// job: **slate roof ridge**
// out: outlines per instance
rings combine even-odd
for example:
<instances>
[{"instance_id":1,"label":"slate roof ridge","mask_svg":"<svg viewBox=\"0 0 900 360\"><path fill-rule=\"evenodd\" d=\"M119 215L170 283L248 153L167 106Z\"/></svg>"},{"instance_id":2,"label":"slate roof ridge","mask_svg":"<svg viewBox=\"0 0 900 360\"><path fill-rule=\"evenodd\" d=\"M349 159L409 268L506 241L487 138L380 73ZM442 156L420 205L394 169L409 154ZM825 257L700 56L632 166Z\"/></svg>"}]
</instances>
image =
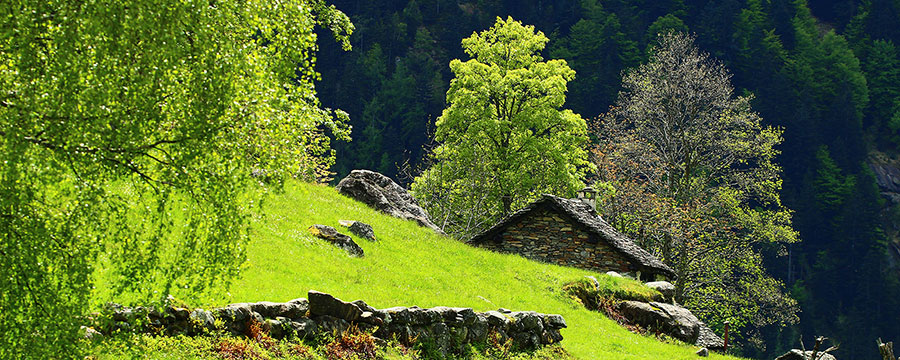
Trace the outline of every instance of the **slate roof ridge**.
<instances>
[{"instance_id":1,"label":"slate roof ridge","mask_svg":"<svg viewBox=\"0 0 900 360\"><path fill-rule=\"evenodd\" d=\"M568 199L544 193L541 198L529 204L523 208L511 214L487 230L472 237L467 243L476 244L485 241L525 216L532 211L544 205L551 206L563 212L571 218L608 243L614 248L642 266L656 270L672 278L676 278L675 271L654 256L636 244L630 239L617 231L600 216L596 212L592 207L576 199Z\"/></svg>"}]
</instances>

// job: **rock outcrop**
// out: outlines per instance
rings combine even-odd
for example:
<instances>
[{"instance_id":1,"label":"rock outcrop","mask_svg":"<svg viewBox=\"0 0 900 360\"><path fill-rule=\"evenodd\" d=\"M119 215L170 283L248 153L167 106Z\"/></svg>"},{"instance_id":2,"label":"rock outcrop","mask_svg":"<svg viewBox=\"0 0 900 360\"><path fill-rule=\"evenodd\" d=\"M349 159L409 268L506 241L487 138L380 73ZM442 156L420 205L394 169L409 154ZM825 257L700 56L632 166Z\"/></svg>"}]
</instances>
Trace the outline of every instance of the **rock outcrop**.
<instances>
[{"instance_id":1,"label":"rock outcrop","mask_svg":"<svg viewBox=\"0 0 900 360\"><path fill-rule=\"evenodd\" d=\"M683 308L670 304L655 302L648 303L635 301L625 301L619 304L619 312L633 323L666 333L678 339L692 344L696 342L699 336L700 331L699 326L700 321L689 311Z\"/></svg>"},{"instance_id":2,"label":"rock outcrop","mask_svg":"<svg viewBox=\"0 0 900 360\"><path fill-rule=\"evenodd\" d=\"M416 201L406 190L389 178L379 173L367 170L353 170L350 174L339 182L335 189L342 194L360 201L377 210L398 218L415 221L421 226L428 227L439 233L444 234L441 230L429 220L427 212L418 205Z\"/></svg>"},{"instance_id":3,"label":"rock outcrop","mask_svg":"<svg viewBox=\"0 0 900 360\"><path fill-rule=\"evenodd\" d=\"M889 261L890 268L894 270L896 276L900 277L900 220L896 215L896 208L900 203L900 157L891 157L884 153L874 151L869 154L867 162L874 174L881 196L887 200L882 207L879 218L881 221L881 227L890 241L888 245Z\"/></svg>"},{"instance_id":4,"label":"rock outcrop","mask_svg":"<svg viewBox=\"0 0 900 360\"><path fill-rule=\"evenodd\" d=\"M274 338L311 338L321 335L339 333L354 325L383 339L395 338L407 345L418 342L432 343L443 353L461 349L468 344L486 342L491 335L501 342L509 340L517 347L525 349L556 343L562 340L560 329L565 328L566 323L562 316L523 311L515 312L503 309L479 313L470 308L438 307L425 309L414 306L377 309L360 300L348 303L323 292L309 291L308 300L302 298L283 303L266 302L233 304L208 311L201 309L190 310L171 306L159 311L141 307L133 308L111 305L110 321L94 325L102 334L122 330L169 335L200 335L210 331L223 330L236 335L246 335L251 324L258 323Z\"/></svg>"},{"instance_id":5,"label":"rock outcrop","mask_svg":"<svg viewBox=\"0 0 900 360\"><path fill-rule=\"evenodd\" d=\"M351 256L362 257L364 256L364 252L362 248L352 240L350 236L340 233L334 228L329 226L316 224L312 226L308 229L310 233L319 238L326 240L348 252Z\"/></svg>"},{"instance_id":6,"label":"rock outcrop","mask_svg":"<svg viewBox=\"0 0 900 360\"><path fill-rule=\"evenodd\" d=\"M837 360L834 356L828 353L820 352L815 355L815 359L811 358L813 357L812 351L804 351L797 349L793 349L783 355L779 356L774 360Z\"/></svg>"},{"instance_id":7,"label":"rock outcrop","mask_svg":"<svg viewBox=\"0 0 900 360\"><path fill-rule=\"evenodd\" d=\"M875 176L876 182L882 192L900 193L900 168L893 163L893 161L886 159L885 156L875 157L873 156L869 161L869 165Z\"/></svg>"},{"instance_id":8,"label":"rock outcrop","mask_svg":"<svg viewBox=\"0 0 900 360\"><path fill-rule=\"evenodd\" d=\"M662 332L682 341L710 349L717 350L724 348L724 341L715 334L709 327L694 316L688 309L672 304L656 302L625 301L619 304L618 310L629 322L643 327Z\"/></svg>"},{"instance_id":9,"label":"rock outcrop","mask_svg":"<svg viewBox=\"0 0 900 360\"><path fill-rule=\"evenodd\" d=\"M704 323L700 321L699 326L699 333L697 341L694 344L698 346L710 349L717 350L724 350L724 340L716 334Z\"/></svg>"}]
</instances>

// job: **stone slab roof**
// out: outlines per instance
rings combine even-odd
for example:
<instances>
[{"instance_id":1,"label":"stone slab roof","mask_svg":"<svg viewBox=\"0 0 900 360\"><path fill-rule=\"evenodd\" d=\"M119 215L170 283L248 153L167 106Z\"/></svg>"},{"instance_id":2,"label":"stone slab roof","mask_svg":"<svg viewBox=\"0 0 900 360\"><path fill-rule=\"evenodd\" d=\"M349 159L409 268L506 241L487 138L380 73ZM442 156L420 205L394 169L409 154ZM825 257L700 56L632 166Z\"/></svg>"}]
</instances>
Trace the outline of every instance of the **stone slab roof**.
<instances>
[{"instance_id":1,"label":"stone slab roof","mask_svg":"<svg viewBox=\"0 0 900 360\"><path fill-rule=\"evenodd\" d=\"M605 241L632 261L649 270L649 272L662 274L672 279L676 278L675 271L648 252L637 245L630 239L617 231L597 214L592 207L575 199L567 199L547 194L543 194L542 198L511 214L494 226L470 239L468 243L477 244L494 238L508 226L516 223L537 209L548 207L555 209L575 222L579 224L599 238Z\"/></svg>"}]
</instances>

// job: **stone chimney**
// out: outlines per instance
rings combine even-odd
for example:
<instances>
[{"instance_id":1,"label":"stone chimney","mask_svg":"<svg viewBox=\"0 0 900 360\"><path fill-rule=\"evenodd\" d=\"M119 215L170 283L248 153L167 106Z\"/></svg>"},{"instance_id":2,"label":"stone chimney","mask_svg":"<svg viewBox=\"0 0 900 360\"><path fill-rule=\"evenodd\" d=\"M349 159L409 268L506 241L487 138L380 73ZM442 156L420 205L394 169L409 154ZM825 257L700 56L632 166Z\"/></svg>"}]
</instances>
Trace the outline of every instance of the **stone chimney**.
<instances>
[{"instance_id":1,"label":"stone chimney","mask_svg":"<svg viewBox=\"0 0 900 360\"><path fill-rule=\"evenodd\" d=\"M597 191L591 187L587 185L584 189L577 191L577 199L582 202L589 205L589 206L596 211L596 203Z\"/></svg>"}]
</instances>

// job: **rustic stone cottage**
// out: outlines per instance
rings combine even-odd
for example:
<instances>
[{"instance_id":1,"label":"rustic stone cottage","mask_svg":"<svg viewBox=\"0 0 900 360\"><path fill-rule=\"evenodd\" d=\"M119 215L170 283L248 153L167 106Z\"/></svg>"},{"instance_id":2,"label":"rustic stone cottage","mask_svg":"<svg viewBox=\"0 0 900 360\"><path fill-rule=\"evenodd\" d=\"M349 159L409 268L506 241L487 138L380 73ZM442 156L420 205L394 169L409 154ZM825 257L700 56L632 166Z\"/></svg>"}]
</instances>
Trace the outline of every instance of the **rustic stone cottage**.
<instances>
[{"instance_id":1,"label":"rustic stone cottage","mask_svg":"<svg viewBox=\"0 0 900 360\"><path fill-rule=\"evenodd\" d=\"M519 254L529 259L601 272L612 271L629 274L642 280L655 280L674 279L676 276L673 270L625 236L615 230L599 216L589 202L576 199L566 199L551 195L543 195L543 197L509 216L494 226L469 240L470 244L500 252Z\"/></svg>"}]
</instances>

